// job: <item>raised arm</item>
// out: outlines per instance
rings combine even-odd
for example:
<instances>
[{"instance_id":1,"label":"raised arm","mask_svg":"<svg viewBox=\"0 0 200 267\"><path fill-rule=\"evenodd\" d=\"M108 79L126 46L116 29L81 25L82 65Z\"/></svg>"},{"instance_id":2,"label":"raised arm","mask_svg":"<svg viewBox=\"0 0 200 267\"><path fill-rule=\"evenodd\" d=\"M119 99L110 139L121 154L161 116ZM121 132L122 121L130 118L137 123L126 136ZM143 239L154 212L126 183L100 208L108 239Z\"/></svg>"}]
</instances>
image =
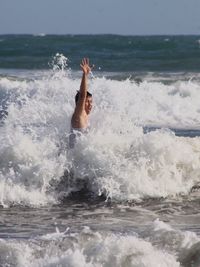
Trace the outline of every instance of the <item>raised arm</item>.
<instances>
[{"instance_id":1,"label":"raised arm","mask_svg":"<svg viewBox=\"0 0 200 267\"><path fill-rule=\"evenodd\" d=\"M88 104L87 97L87 84L88 74L90 73L91 69L89 65L89 59L84 58L81 63L80 65L83 72L80 88L79 92L78 93L78 99L76 102L76 106L73 115L72 114L71 124L73 128L86 128L88 123L88 119L87 117L91 109L91 103Z\"/></svg>"},{"instance_id":2,"label":"raised arm","mask_svg":"<svg viewBox=\"0 0 200 267\"><path fill-rule=\"evenodd\" d=\"M87 82L88 74L90 73L91 69L89 65L89 59L84 58L81 63L80 66L83 72L81 83L80 87L79 96L76 108L76 112L82 112L80 111L84 110L86 97L87 97Z\"/></svg>"}]
</instances>

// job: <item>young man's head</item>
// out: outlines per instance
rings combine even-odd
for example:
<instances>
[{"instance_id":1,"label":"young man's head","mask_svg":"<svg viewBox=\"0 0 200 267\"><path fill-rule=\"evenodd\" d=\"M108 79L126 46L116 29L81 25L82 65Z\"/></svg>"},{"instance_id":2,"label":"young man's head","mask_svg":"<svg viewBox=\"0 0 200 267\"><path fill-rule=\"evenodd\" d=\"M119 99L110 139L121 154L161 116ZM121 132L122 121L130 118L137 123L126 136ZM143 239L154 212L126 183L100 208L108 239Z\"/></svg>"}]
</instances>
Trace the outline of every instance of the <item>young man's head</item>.
<instances>
[{"instance_id":1,"label":"young man's head","mask_svg":"<svg viewBox=\"0 0 200 267\"><path fill-rule=\"evenodd\" d=\"M92 94L87 91L87 93L85 105L85 110L87 114L89 114L92 108ZM80 92L78 91L75 97L75 103L77 104L79 98Z\"/></svg>"}]
</instances>

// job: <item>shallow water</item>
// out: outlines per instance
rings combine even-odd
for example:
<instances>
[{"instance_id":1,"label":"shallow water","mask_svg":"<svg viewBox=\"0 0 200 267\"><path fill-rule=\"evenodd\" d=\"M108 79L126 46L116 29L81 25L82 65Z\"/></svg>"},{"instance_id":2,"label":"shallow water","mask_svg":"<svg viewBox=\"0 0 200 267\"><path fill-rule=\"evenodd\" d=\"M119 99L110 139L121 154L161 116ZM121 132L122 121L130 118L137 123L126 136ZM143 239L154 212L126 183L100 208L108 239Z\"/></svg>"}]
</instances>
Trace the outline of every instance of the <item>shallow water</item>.
<instances>
[{"instance_id":1,"label":"shallow water","mask_svg":"<svg viewBox=\"0 0 200 267\"><path fill-rule=\"evenodd\" d=\"M1 209L1 223L0 240L1 262L1 266L88 266L114 266L136 266L162 266L198 266L200 260L199 255L199 250L200 246L199 241L200 230L199 223L200 216L198 212L199 202L196 198L190 201L182 199L176 200L149 199L140 203L106 203L101 201L96 203L92 203L88 200L81 203L76 200L69 200L65 203L58 205L38 208L22 207L11 207L7 209Z\"/></svg>"}]
</instances>

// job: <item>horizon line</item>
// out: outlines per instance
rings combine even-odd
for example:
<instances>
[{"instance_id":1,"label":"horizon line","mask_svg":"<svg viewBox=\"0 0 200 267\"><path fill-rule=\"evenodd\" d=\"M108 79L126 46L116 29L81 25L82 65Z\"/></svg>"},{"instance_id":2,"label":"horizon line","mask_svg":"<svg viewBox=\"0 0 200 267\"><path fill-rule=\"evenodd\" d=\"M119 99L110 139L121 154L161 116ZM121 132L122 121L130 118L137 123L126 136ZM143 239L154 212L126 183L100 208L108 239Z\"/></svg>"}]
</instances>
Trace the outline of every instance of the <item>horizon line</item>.
<instances>
[{"instance_id":1,"label":"horizon line","mask_svg":"<svg viewBox=\"0 0 200 267\"><path fill-rule=\"evenodd\" d=\"M44 37L49 35L54 36L96 36L94 35L99 36L122 36L126 37L130 36L135 37L140 36L138 37L147 36L200 36L200 33L174 33L154 34L124 34L118 33L120 34L114 33L58 33L44 33L40 32L42 33L0 33L0 37L2 35L26 35L38 37Z\"/></svg>"}]
</instances>

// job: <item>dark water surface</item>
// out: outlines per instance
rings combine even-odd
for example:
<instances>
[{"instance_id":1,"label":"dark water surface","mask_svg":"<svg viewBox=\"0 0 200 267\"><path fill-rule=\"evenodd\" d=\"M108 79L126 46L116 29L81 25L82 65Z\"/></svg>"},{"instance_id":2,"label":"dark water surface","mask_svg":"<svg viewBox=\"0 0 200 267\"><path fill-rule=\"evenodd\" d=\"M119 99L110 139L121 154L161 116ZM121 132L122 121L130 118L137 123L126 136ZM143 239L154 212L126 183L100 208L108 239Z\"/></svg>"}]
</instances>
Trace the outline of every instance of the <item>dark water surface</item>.
<instances>
[{"instance_id":1,"label":"dark water surface","mask_svg":"<svg viewBox=\"0 0 200 267\"><path fill-rule=\"evenodd\" d=\"M0 68L25 69L47 69L51 68L50 62L52 57L57 53L64 54L69 60L70 66L73 70L79 68L80 58L87 57L91 58L92 62L96 66L96 70L100 69L108 72L145 71L168 71L172 72L187 71L200 71L200 36L129 36L107 35L46 35L42 36L24 35L0 35Z\"/></svg>"}]
</instances>

